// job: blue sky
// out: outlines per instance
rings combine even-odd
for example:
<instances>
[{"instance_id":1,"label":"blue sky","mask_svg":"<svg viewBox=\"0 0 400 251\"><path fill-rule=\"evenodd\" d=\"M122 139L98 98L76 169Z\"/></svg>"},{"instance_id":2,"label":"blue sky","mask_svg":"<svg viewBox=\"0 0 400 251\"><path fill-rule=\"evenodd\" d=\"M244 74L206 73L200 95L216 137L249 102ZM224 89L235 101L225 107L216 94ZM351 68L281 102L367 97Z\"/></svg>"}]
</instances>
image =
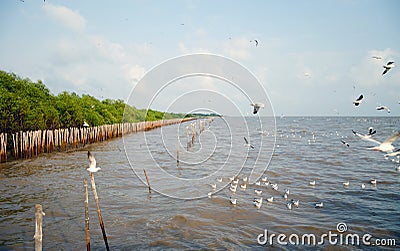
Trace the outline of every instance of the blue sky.
<instances>
[{"instance_id":1,"label":"blue sky","mask_svg":"<svg viewBox=\"0 0 400 251\"><path fill-rule=\"evenodd\" d=\"M276 115L400 116L400 67L396 66L382 77L383 65L390 60L400 63L400 19L399 15L400 1L339 0L335 1L105 1L100 1L14 0L3 0L0 4L0 69L34 80L43 80L54 95L64 91L89 94L101 99L107 98L128 100L129 93L135 92L134 87L140 85L140 79L161 63L173 58L193 53L210 53L226 57L239 63L253 73L265 90ZM177 113L188 101L193 107L208 105L207 109L230 115L247 114L252 112L247 102L235 101L236 92L228 87L216 87L222 84L215 80L204 79L198 83L193 78L184 90L209 88L220 93L220 97L213 97L206 105L195 102L204 96L182 99L180 104L171 103L178 91L171 90L160 95L152 108L161 110L172 106ZM365 95L364 102L356 109L351 102L361 94ZM221 101L221 97L229 97L240 109L232 107ZM387 105L391 110L390 114L374 109L379 105ZM183 84L176 84L176 90L182 90ZM132 103L140 108L146 104ZM255 46L254 39L259 40L259 45ZM381 56L380 61L371 56ZM257 93L248 93L251 98Z\"/></svg>"}]
</instances>

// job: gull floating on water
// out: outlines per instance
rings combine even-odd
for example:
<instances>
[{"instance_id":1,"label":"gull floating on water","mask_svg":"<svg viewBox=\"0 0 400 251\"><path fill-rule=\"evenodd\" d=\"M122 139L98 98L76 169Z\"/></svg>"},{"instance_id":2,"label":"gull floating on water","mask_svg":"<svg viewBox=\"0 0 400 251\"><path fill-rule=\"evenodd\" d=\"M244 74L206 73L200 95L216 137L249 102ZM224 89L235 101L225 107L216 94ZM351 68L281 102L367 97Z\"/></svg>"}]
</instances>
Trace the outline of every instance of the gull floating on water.
<instances>
[{"instance_id":1,"label":"gull floating on water","mask_svg":"<svg viewBox=\"0 0 400 251\"><path fill-rule=\"evenodd\" d=\"M87 168L88 171L93 173L98 171L102 168L99 167L96 167L96 162L95 157L89 152L91 151L88 151L89 167L90 168Z\"/></svg>"},{"instance_id":2,"label":"gull floating on water","mask_svg":"<svg viewBox=\"0 0 400 251\"><path fill-rule=\"evenodd\" d=\"M213 197L212 196L212 192L209 192L208 195L209 198Z\"/></svg>"},{"instance_id":3,"label":"gull floating on water","mask_svg":"<svg viewBox=\"0 0 400 251\"><path fill-rule=\"evenodd\" d=\"M216 187L216 184L210 184L210 185L215 191Z\"/></svg>"},{"instance_id":4,"label":"gull floating on water","mask_svg":"<svg viewBox=\"0 0 400 251\"><path fill-rule=\"evenodd\" d=\"M286 189L285 192L285 194L289 195L290 194L290 190L288 189Z\"/></svg>"},{"instance_id":5,"label":"gull floating on water","mask_svg":"<svg viewBox=\"0 0 400 251\"><path fill-rule=\"evenodd\" d=\"M294 201L292 198L291 203L297 207L298 209L299 205L299 200Z\"/></svg>"},{"instance_id":6,"label":"gull floating on water","mask_svg":"<svg viewBox=\"0 0 400 251\"><path fill-rule=\"evenodd\" d=\"M261 179L263 182L266 182L268 178L266 176Z\"/></svg>"},{"instance_id":7,"label":"gull floating on water","mask_svg":"<svg viewBox=\"0 0 400 251\"><path fill-rule=\"evenodd\" d=\"M237 199L232 199L231 196L229 200L232 205L236 205L237 203Z\"/></svg>"},{"instance_id":8,"label":"gull floating on water","mask_svg":"<svg viewBox=\"0 0 400 251\"><path fill-rule=\"evenodd\" d=\"M271 184L272 189L277 191L278 189L278 184Z\"/></svg>"},{"instance_id":9,"label":"gull floating on water","mask_svg":"<svg viewBox=\"0 0 400 251\"><path fill-rule=\"evenodd\" d=\"M258 181L254 184L257 186L261 186L261 182L259 181Z\"/></svg>"},{"instance_id":10,"label":"gull floating on water","mask_svg":"<svg viewBox=\"0 0 400 251\"><path fill-rule=\"evenodd\" d=\"M353 104L356 106L359 106L362 102L364 96L362 94L354 101L353 100Z\"/></svg>"},{"instance_id":11,"label":"gull floating on water","mask_svg":"<svg viewBox=\"0 0 400 251\"><path fill-rule=\"evenodd\" d=\"M258 199L254 199L254 205L258 208L260 208L262 204L262 197Z\"/></svg>"},{"instance_id":12,"label":"gull floating on water","mask_svg":"<svg viewBox=\"0 0 400 251\"><path fill-rule=\"evenodd\" d=\"M236 179L231 182L234 184L238 184L239 180L240 179Z\"/></svg>"},{"instance_id":13,"label":"gull floating on water","mask_svg":"<svg viewBox=\"0 0 400 251\"><path fill-rule=\"evenodd\" d=\"M234 193L236 192L237 188L237 186L232 186L231 184L230 189L230 191Z\"/></svg>"},{"instance_id":14,"label":"gull floating on water","mask_svg":"<svg viewBox=\"0 0 400 251\"><path fill-rule=\"evenodd\" d=\"M284 193L283 197L286 201L288 198L288 194L286 193Z\"/></svg>"},{"instance_id":15,"label":"gull floating on water","mask_svg":"<svg viewBox=\"0 0 400 251\"><path fill-rule=\"evenodd\" d=\"M364 183L362 185L361 183L361 188L364 189L366 188L364 187L366 187Z\"/></svg>"},{"instance_id":16,"label":"gull floating on water","mask_svg":"<svg viewBox=\"0 0 400 251\"><path fill-rule=\"evenodd\" d=\"M260 108L264 108L264 104L259 102L257 103L252 104L250 105L254 107L253 112L253 114L257 114L257 112L258 112Z\"/></svg>"},{"instance_id":17,"label":"gull floating on water","mask_svg":"<svg viewBox=\"0 0 400 251\"><path fill-rule=\"evenodd\" d=\"M248 178L249 177L243 177L243 182L247 182Z\"/></svg>"},{"instance_id":18,"label":"gull floating on water","mask_svg":"<svg viewBox=\"0 0 400 251\"><path fill-rule=\"evenodd\" d=\"M255 194L259 196L262 194L262 190L255 190Z\"/></svg>"},{"instance_id":19,"label":"gull floating on water","mask_svg":"<svg viewBox=\"0 0 400 251\"><path fill-rule=\"evenodd\" d=\"M269 202L272 203L274 198L273 196L271 197L266 199L268 203Z\"/></svg>"},{"instance_id":20,"label":"gull floating on water","mask_svg":"<svg viewBox=\"0 0 400 251\"><path fill-rule=\"evenodd\" d=\"M377 180L375 179L371 180L370 179L370 183L373 185L376 185L377 184Z\"/></svg>"},{"instance_id":21,"label":"gull floating on water","mask_svg":"<svg viewBox=\"0 0 400 251\"><path fill-rule=\"evenodd\" d=\"M349 143L348 143L343 140L340 141L346 146L349 147L350 146Z\"/></svg>"},{"instance_id":22,"label":"gull floating on water","mask_svg":"<svg viewBox=\"0 0 400 251\"><path fill-rule=\"evenodd\" d=\"M395 65L393 61L389 61L386 65L383 66L384 70L382 74L382 75L386 74L389 70L395 66Z\"/></svg>"},{"instance_id":23,"label":"gull floating on water","mask_svg":"<svg viewBox=\"0 0 400 251\"><path fill-rule=\"evenodd\" d=\"M249 147L253 149L254 149L254 146L250 144L249 143L247 139L246 138L245 136L244 139L245 143L244 146Z\"/></svg>"},{"instance_id":24,"label":"gull floating on water","mask_svg":"<svg viewBox=\"0 0 400 251\"><path fill-rule=\"evenodd\" d=\"M246 189L246 184L242 184L240 185L241 189Z\"/></svg>"},{"instance_id":25,"label":"gull floating on water","mask_svg":"<svg viewBox=\"0 0 400 251\"><path fill-rule=\"evenodd\" d=\"M348 185L349 187L349 181L345 182L344 181L343 186L347 187Z\"/></svg>"},{"instance_id":26,"label":"gull floating on water","mask_svg":"<svg viewBox=\"0 0 400 251\"><path fill-rule=\"evenodd\" d=\"M219 182L222 182L222 178L217 178L218 183Z\"/></svg>"},{"instance_id":27,"label":"gull floating on water","mask_svg":"<svg viewBox=\"0 0 400 251\"><path fill-rule=\"evenodd\" d=\"M311 181L308 183L312 186L315 186L316 185L316 181L314 180L312 181Z\"/></svg>"},{"instance_id":28,"label":"gull floating on water","mask_svg":"<svg viewBox=\"0 0 400 251\"><path fill-rule=\"evenodd\" d=\"M290 202L288 204L287 202L287 207L290 211L292 208L292 203Z\"/></svg>"},{"instance_id":29,"label":"gull floating on water","mask_svg":"<svg viewBox=\"0 0 400 251\"><path fill-rule=\"evenodd\" d=\"M322 208L323 206L323 202L320 202L315 204L315 208Z\"/></svg>"}]
</instances>

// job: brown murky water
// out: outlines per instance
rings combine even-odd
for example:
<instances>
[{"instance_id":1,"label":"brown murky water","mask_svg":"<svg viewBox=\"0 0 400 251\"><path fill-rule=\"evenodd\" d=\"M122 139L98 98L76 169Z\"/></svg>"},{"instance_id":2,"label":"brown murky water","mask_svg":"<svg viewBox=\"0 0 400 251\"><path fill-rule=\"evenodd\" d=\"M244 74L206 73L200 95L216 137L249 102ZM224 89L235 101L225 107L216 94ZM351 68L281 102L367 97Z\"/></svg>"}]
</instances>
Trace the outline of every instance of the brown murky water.
<instances>
[{"instance_id":1,"label":"brown murky water","mask_svg":"<svg viewBox=\"0 0 400 251\"><path fill-rule=\"evenodd\" d=\"M101 169L95 176L102 214L110 248L114 250L216 249L229 250L263 249L271 244L260 245L256 238L267 229L269 234L303 235L312 234L318 237L329 232L337 233L337 223L346 223L348 229L345 233L363 235L369 232L374 238L395 239L400 246L399 174L397 168L400 164L384 158L383 154L365 149L372 144L360 140L351 134L351 128L365 133L369 125L377 129L376 139L383 140L399 127L399 118L317 118L286 117L277 119L276 133L270 120L262 122L265 135L258 134L259 122L249 118L245 124L241 118L215 119L201 135L193 147L186 151L186 136L185 129L190 123L170 126L155 130L88 146L80 151L49 154L34 159L0 164L0 250L34 250L34 204L42 204L45 215L43 219L43 250L85 250L85 231L83 179L89 177L86 150L93 152ZM278 191L271 190L271 186L257 186L252 182L238 182L248 184L245 190L238 188L235 194L229 190L229 177L236 174L241 178L250 175L252 171L258 176L263 173L271 182L279 185ZM104 250L104 245L96 211L93 194L90 188L89 195L91 244L93 250ZM344 249L365 249L365 245L331 245L326 238L323 245L301 246L279 244L275 237L273 245L276 249L319 249L323 246ZM274 203L265 203L258 209L252 204L256 189L263 190L263 199L274 195ZM299 208L287 209L287 202L283 197L284 189L290 189L289 199L301 200ZM156 190L149 194L144 180L143 167L147 170L152 187ZM176 165L177 134L180 135L180 167ZM243 137L247 137L256 149L248 149L243 146ZM316 209L314 203L324 201L324 208ZM236 207L230 204L229 197L237 198ZM369 183L370 179L376 179L378 183L375 187ZM344 138L351 146L346 148L341 142ZM316 187L308 185L311 180L316 180ZM345 181L350 181L349 187L342 186ZM366 183L366 189L361 188L362 183ZM214 191L210 184L217 184ZM211 198L207 197L208 192L212 192ZM222 176L223 182L216 181Z\"/></svg>"}]
</instances>

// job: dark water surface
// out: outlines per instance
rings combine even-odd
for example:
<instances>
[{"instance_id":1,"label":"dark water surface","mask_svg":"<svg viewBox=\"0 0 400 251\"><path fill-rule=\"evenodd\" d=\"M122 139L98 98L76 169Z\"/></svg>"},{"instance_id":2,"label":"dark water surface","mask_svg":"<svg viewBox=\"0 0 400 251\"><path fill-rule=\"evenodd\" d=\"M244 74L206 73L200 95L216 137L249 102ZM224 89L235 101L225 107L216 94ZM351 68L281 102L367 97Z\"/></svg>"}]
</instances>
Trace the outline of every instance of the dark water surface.
<instances>
[{"instance_id":1,"label":"dark water surface","mask_svg":"<svg viewBox=\"0 0 400 251\"><path fill-rule=\"evenodd\" d=\"M102 214L110 248L114 250L216 249L227 250L265 249L269 244L265 246L258 244L257 237L267 229L269 234L301 235L312 234L318 237L330 232L339 234L336 228L338 223L346 223L348 230L342 234L373 235L371 242L377 239L395 239L400 246L400 207L398 159L386 159L384 154L367 149L372 143L360 140L352 134L351 129L365 133L370 125L377 130L376 139L382 141L400 129L400 119L396 117L363 118L357 117L286 117L276 119L276 132L271 121L265 117L262 126L255 118L248 118L246 123L240 118L216 118L199 137L193 147L186 151L186 136L185 129L190 123L170 126L88 146L84 149L72 152L47 154L34 159L11 162L0 165L0 250L34 250L35 204L42 204L46 214L43 218L43 250L85 250L85 229L83 179L89 177L86 150L93 152L101 169L95 176ZM90 231L92 250L104 250L104 245L98 220L92 191L89 184ZM253 179L246 183L240 180L239 184L247 183L246 190L238 188L234 195L229 189L229 177L238 174L240 178L253 174L258 177L263 173L271 182L279 185L278 191L271 190L271 186L256 186ZM368 248L363 245L331 245L326 238L324 245L308 246L280 245L275 238L273 247L277 249L311 249L332 248L350 250ZM274 195L274 203L264 202L260 209L254 207L255 189L263 190L263 199ZM287 209L287 202L283 197L284 189L290 189L289 199L301 200L299 208ZM156 190L149 195L144 179L143 168L147 170L151 186ZM180 167L176 165L177 134L180 138ZM243 145L243 137L248 138L255 148L248 151ZM238 204L233 207L228 200L230 196L237 198ZM323 201L325 207L318 209L314 207L315 203ZM258 134L257 127L266 130L265 135ZM369 184L371 179L377 179L377 186ZM350 148L340 143L342 139L349 143ZM316 187L308 185L311 180L316 180ZM210 199L206 196L208 192L214 192ZM342 185L347 181L351 184L347 188ZM211 184L218 185L215 191L211 188ZM216 181L221 176L224 182ZM393 144L400 146L400 140Z\"/></svg>"}]
</instances>

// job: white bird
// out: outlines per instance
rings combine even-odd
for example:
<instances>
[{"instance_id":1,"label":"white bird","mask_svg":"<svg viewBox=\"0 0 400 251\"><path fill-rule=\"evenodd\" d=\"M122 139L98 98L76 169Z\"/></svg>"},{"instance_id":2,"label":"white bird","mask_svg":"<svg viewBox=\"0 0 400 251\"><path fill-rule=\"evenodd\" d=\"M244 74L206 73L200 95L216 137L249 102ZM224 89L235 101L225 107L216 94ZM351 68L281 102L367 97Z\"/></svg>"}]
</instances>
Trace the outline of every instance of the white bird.
<instances>
[{"instance_id":1,"label":"white bird","mask_svg":"<svg viewBox=\"0 0 400 251\"><path fill-rule=\"evenodd\" d=\"M243 182L247 182L248 178L249 177L243 177Z\"/></svg>"},{"instance_id":2,"label":"white bird","mask_svg":"<svg viewBox=\"0 0 400 251\"><path fill-rule=\"evenodd\" d=\"M345 146L350 147L349 143L348 143L343 140L340 141L345 145Z\"/></svg>"},{"instance_id":3,"label":"white bird","mask_svg":"<svg viewBox=\"0 0 400 251\"><path fill-rule=\"evenodd\" d=\"M286 201L288 198L288 194L286 193L284 193L283 197Z\"/></svg>"},{"instance_id":4,"label":"white bird","mask_svg":"<svg viewBox=\"0 0 400 251\"><path fill-rule=\"evenodd\" d=\"M208 198L211 198L212 196L212 192L209 192L208 194Z\"/></svg>"},{"instance_id":5,"label":"white bird","mask_svg":"<svg viewBox=\"0 0 400 251\"><path fill-rule=\"evenodd\" d=\"M353 134L359 137L360 139L372 142L378 144L379 144L381 143L372 138L372 135L375 133L369 134L371 133L365 134L366 135L357 132L353 130L352 129Z\"/></svg>"},{"instance_id":6,"label":"white bird","mask_svg":"<svg viewBox=\"0 0 400 251\"><path fill-rule=\"evenodd\" d=\"M363 97L362 93L354 102L353 100L353 104L356 106L358 106L362 103Z\"/></svg>"},{"instance_id":7,"label":"white bird","mask_svg":"<svg viewBox=\"0 0 400 251\"><path fill-rule=\"evenodd\" d=\"M268 178L266 176L261 179L263 182L266 182Z\"/></svg>"},{"instance_id":8,"label":"white bird","mask_svg":"<svg viewBox=\"0 0 400 251\"><path fill-rule=\"evenodd\" d=\"M241 189L246 189L246 184L242 184L240 185Z\"/></svg>"},{"instance_id":9,"label":"white bird","mask_svg":"<svg viewBox=\"0 0 400 251\"><path fill-rule=\"evenodd\" d=\"M273 196L269 198L267 198L267 202L268 202L272 203L274 198Z\"/></svg>"},{"instance_id":10,"label":"white bird","mask_svg":"<svg viewBox=\"0 0 400 251\"><path fill-rule=\"evenodd\" d=\"M260 186L261 184L260 180L259 182L258 180L255 184L256 186Z\"/></svg>"},{"instance_id":11,"label":"white bird","mask_svg":"<svg viewBox=\"0 0 400 251\"><path fill-rule=\"evenodd\" d=\"M237 199L232 199L231 196L229 200L232 205L237 205Z\"/></svg>"},{"instance_id":12,"label":"white bird","mask_svg":"<svg viewBox=\"0 0 400 251\"><path fill-rule=\"evenodd\" d=\"M315 204L315 208L322 208L323 206L323 202L320 202Z\"/></svg>"},{"instance_id":13,"label":"white bird","mask_svg":"<svg viewBox=\"0 0 400 251\"><path fill-rule=\"evenodd\" d=\"M262 201L260 202L256 202L255 200L254 205L258 208L260 208L262 205Z\"/></svg>"},{"instance_id":14,"label":"white bird","mask_svg":"<svg viewBox=\"0 0 400 251\"><path fill-rule=\"evenodd\" d=\"M314 180L312 181L311 181L308 183L312 186L315 186L316 185L316 181Z\"/></svg>"},{"instance_id":15,"label":"white bird","mask_svg":"<svg viewBox=\"0 0 400 251\"><path fill-rule=\"evenodd\" d=\"M262 190L255 190L255 194L259 196L262 194Z\"/></svg>"},{"instance_id":16,"label":"white bird","mask_svg":"<svg viewBox=\"0 0 400 251\"><path fill-rule=\"evenodd\" d=\"M262 203L262 199L263 201L262 197L258 198L254 198L254 202L261 203Z\"/></svg>"},{"instance_id":17,"label":"white bird","mask_svg":"<svg viewBox=\"0 0 400 251\"><path fill-rule=\"evenodd\" d=\"M222 182L222 178L217 178L218 183L219 182Z\"/></svg>"},{"instance_id":18,"label":"white bird","mask_svg":"<svg viewBox=\"0 0 400 251\"><path fill-rule=\"evenodd\" d=\"M264 183L266 185L264 186L269 186L270 182L268 181Z\"/></svg>"},{"instance_id":19,"label":"white bird","mask_svg":"<svg viewBox=\"0 0 400 251\"><path fill-rule=\"evenodd\" d=\"M392 151L396 148L391 144L395 141L400 137L400 131L398 131L388 138L383 142L382 143L378 141L371 141L376 143L380 145L370 148L368 148L375 151L379 151L389 153L394 152Z\"/></svg>"},{"instance_id":20,"label":"white bird","mask_svg":"<svg viewBox=\"0 0 400 251\"><path fill-rule=\"evenodd\" d=\"M298 209L299 205L299 200L294 201L292 198L291 203L297 207Z\"/></svg>"},{"instance_id":21,"label":"white bird","mask_svg":"<svg viewBox=\"0 0 400 251\"><path fill-rule=\"evenodd\" d=\"M386 74L389 70L395 66L395 65L393 61L389 61L386 65L383 66L384 70L382 74L382 75Z\"/></svg>"},{"instance_id":22,"label":"white bird","mask_svg":"<svg viewBox=\"0 0 400 251\"><path fill-rule=\"evenodd\" d=\"M287 207L290 211L292 208L292 203L288 202L290 203L287 203Z\"/></svg>"},{"instance_id":23,"label":"white bird","mask_svg":"<svg viewBox=\"0 0 400 251\"><path fill-rule=\"evenodd\" d=\"M255 103L250 105L254 107L253 112L253 114L256 114L259 110L260 108L264 108L264 104L259 102Z\"/></svg>"},{"instance_id":24,"label":"white bird","mask_svg":"<svg viewBox=\"0 0 400 251\"><path fill-rule=\"evenodd\" d=\"M254 149L254 146L250 144L246 138L245 136L244 139L245 143L244 146L249 147L253 149Z\"/></svg>"},{"instance_id":25,"label":"white bird","mask_svg":"<svg viewBox=\"0 0 400 251\"><path fill-rule=\"evenodd\" d=\"M393 157L400 154L400 149L398 149L390 153L386 154L385 153L385 157Z\"/></svg>"},{"instance_id":26,"label":"white bird","mask_svg":"<svg viewBox=\"0 0 400 251\"><path fill-rule=\"evenodd\" d=\"M240 179L236 179L231 182L234 184L238 184L239 180Z\"/></svg>"},{"instance_id":27,"label":"white bird","mask_svg":"<svg viewBox=\"0 0 400 251\"><path fill-rule=\"evenodd\" d=\"M377 105L376 110L380 111L381 110L386 110L388 114L389 112L390 114L390 109L386 106L380 105L382 106L378 106Z\"/></svg>"},{"instance_id":28,"label":"white bird","mask_svg":"<svg viewBox=\"0 0 400 251\"><path fill-rule=\"evenodd\" d=\"M237 186L231 186L230 189L231 192L235 193L237 189Z\"/></svg>"},{"instance_id":29,"label":"white bird","mask_svg":"<svg viewBox=\"0 0 400 251\"><path fill-rule=\"evenodd\" d=\"M379 56L372 56L372 58L379 60L381 60L383 58Z\"/></svg>"},{"instance_id":30,"label":"white bird","mask_svg":"<svg viewBox=\"0 0 400 251\"><path fill-rule=\"evenodd\" d=\"M376 185L377 184L377 180L375 179L371 180L370 179L370 183L373 185Z\"/></svg>"},{"instance_id":31,"label":"white bird","mask_svg":"<svg viewBox=\"0 0 400 251\"><path fill-rule=\"evenodd\" d=\"M361 183L361 188L364 189L366 188L364 187L366 187L364 183L362 185Z\"/></svg>"},{"instance_id":32,"label":"white bird","mask_svg":"<svg viewBox=\"0 0 400 251\"><path fill-rule=\"evenodd\" d=\"M371 136L376 133L376 130L373 130L373 127L369 127L368 130L368 135L372 135Z\"/></svg>"},{"instance_id":33,"label":"white bird","mask_svg":"<svg viewBox=\"0 0 400 251\"><path fill-rule=\"evenodd\" d=\"M344 181L343 186L347 187L348 185L349 187L349 181L345 182Z\"/></svg>"},{"instance_id":34,"label":"white bird","mask_svg":"<svg viewBox=\"0 0 400 251\"><path fill-rule=\"evenodd\" d=\"M216 187L216 184L210 184L210 185L215 191Z\"/></svg>"},{"instance_id":35,"label":"white bird","mask_svg":"<svg viewBox=\"0 0 400 251\"><path fill-rule=\"evenodd\" d=\"M93 173L98 171L102 168L99 167L96 167L96 162L95 157L89 152L91 151L88 151L89 167L90 168L87 168L88 171Z\"/></svg>"},{"instance_id":36,"label":"white bird","mask_svg":"<svg viewBox=\"0 0 400 251\"><path fill-rule=\"evenodd\" d=\"M285 194L289 195L290 194L290 190L288 189L286 189L285 192Z\"/></svg>"},{"instance_id":37,"label":"white bird","mask_svg":"<svg viewBox=\"0 0 400 251\"><path fill-rule=\"evenodd\" d=\"M235 176L231 176L233 177L229 177L229 180L232 182L235 178Z\"/></svg>"},{"instance_id":38,"label":"white bird","mask_svg":"<svg viewBox=\"0 0 400 251\"><path fill-rule=\"evenodd\" d=\"M278 184L271 184L272 189L277 191L278 189Z\"/></svg>"}]
</instances>

